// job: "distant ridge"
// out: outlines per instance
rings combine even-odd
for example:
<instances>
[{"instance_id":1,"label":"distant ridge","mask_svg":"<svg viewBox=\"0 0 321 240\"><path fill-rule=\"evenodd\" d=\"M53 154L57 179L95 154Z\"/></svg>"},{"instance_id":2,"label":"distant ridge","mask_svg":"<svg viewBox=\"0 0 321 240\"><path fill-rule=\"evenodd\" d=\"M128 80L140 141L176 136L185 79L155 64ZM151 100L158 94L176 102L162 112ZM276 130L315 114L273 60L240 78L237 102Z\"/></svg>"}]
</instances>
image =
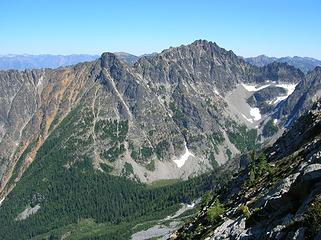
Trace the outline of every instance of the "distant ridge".
<instances>
[{"instance_id":1,"label":"distant ridge","mask_svg":"<svg viewBox=\"0 0 321 240\"><path fill-rule=\"evenodd\" d=\"M269 57L265 55L260 55L256 57L254 57L244 58L246 62L247 62L253 65L262 67L263 66L267 65L275 61L277 62L288 63L288 64L300 69L302 71L306 73L313 70L316 66L321 66L321 60L316 59L307 57L301 57L297 56L291 57L283 57L279 58L273 57Z\"/></svg>"},{"instance_id":2,"label":"distant ridge","mask_svg":"<svg viewBox=\"0 0 321 240\"><path fill-rule=\"evenodd\" d=\"M50 68L55 69L55 68L68 66L83 62L94 61L96 60L101 56L97 55L82 54L62 55L40 54L41 55L21 54L8 54L6 55L0 55L0 70L20 70L33 69ZM114 54L121 60L125 62L130 65L133 65L139 58L144 57L150 57L155 55L158 53L145 54L138 56L124 52L115 52Z\"/></svg>"},{"instance_id":3,"label":"distant ridge","mask_svg":"<svg viewBox=\"0 0 321 240\"><path fill-rule=\"evenodd\" d=\"M99 55L76 54L70 55L53 55L47 54L35 55L23 54L19 55L11 54L6 55L0 55L0 70L8 70L12 69L17 70L33 69L46 68L55 68L72 65L82 62L91 61L98 59Z\"/></svg>"}]
</instances>

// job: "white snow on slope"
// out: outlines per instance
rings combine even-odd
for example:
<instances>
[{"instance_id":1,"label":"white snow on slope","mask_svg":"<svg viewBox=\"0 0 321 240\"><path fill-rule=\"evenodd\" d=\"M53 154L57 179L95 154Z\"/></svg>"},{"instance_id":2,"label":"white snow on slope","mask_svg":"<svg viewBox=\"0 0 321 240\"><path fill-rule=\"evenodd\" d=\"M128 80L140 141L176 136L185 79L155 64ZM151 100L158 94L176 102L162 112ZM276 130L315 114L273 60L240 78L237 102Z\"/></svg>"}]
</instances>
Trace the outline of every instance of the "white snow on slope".
<instances>
[{"instance_id":1,"label":"white snow on slope","mask_svg":"<svg viewBox=\"0 0 321 240\"><path fill-rule=\"evenodd\" d=\"M268 102L268 104L272 104L273 105L278 103L284 100L290 95L293 93L297 84L294 84L283 83L279 84L270 84L259 86L246 84L242 84L242 85L247 91L251 92L255 92L263 89L267 87L272 86L280 87L286 89L287 93L286 95L277 97L273 100Z\"/></svg>"},{"instance_id":2,"label":"white snow on slope","mask_svg":"<svg viewBox=\"0 0 321 240\"><path fill-rule=\"evenodd\" d=\"M243 117L249 122L252 123L254 122L252 118L250 118L246 117L243 113L242 116Z\"/></svg>"},{"instance_id":3,"label":"white snow on slope","mask_svg":"<svg viewBox=\"0 0 321 240\"><path fill-rule=\"evenodd\" d=\"M281 87L287 90L287 97L293 93L297 85L298 84L278 84L275 86L280 87Z\"/></svg>"},{"instance_id":4,"label":"white snow on slope","mask_svg":"<svg viewBox=\"0 0 321 240\"><path fill-rule=\"evenodd\" d=\"M273 100L268 102L268 104L269 104L273 105L278 103L288 98L294 91L297 85L298 84L278 84L274 86L279 87L286 89L287 93L286 95L277 97L277 98Z\"/></svg>"},{"instance_id":5,"label":"white snow on slope","mask_svg":"<svg viewBox=\"0 0 321 240\"><path fill-rule=\"evenodd\" d=\"M214 87L214 92L216 95L220 95L217 89Z\"/></svg>"},{"instance_id":6,"label":"white snow on slope","mask_svg":"<svg viewBox=\"0 0 321 240\"><path fill-rule=\"evenodd\" d=\"M44 80L43 76L41 76L38 81L37 86L38 88L43 82L43 78Z\"/></svg>"},{"instance_id":7,"label":"white snow on slope","mask_svg":"<svg viewBox=\"0 0 321 240\"><path fill-rule=\"evenodd\" d=\"M258 86L246 84L242 84L242 85L247 91L252 92L258 91L263 89L269 86L270 86L270 84L261 86Z\"/></svg>"},{"instance_id":8,"label":"white snow on slope","mask_svg":"<svg viewBox=\"0 0 321 240\"><path fill-rule=\"evenodd\" d=\"M186 142L185 144L185 152L181 157L180 155L179 159L173 160L177 166L179 168L180 168L184 165L186 161L190 156L194 156L189 150L186 145Z\"/></svg>"},{"instance_id":9,"label":"white snow on slope","mask_svg":"<svg viewBox=\"0 0 321 240\"><path fill-rule=\"evenodd\" d=\"M255 122L256 121L257 121L261 119L261 116L259 108L251 108L250 110L250 114Z\"/></svg>"},{"instance_id":10,"label":"white snow on slope","mask_svg":"<svg viewBox=\"0 0 321 240\"><path fill-rule=\"evenodd\" d=\"M0 201L0 207L2 203L5 199L5 198L4 196Z\"/></svg>"},{"instance_id":11,"label":"white snow on slope","mask_svg":"<svg viewBox=\"0 0 321 240\"><path fill-rule=\"evenodd\" d=\"M250 108L250 112L251 118L249 118L243 114L242 113L242 117L246 119L248 122L253 123L254 123L254 121L262 120L260 119L262 118L259 108Z\"/></svg>"}]
</instances>

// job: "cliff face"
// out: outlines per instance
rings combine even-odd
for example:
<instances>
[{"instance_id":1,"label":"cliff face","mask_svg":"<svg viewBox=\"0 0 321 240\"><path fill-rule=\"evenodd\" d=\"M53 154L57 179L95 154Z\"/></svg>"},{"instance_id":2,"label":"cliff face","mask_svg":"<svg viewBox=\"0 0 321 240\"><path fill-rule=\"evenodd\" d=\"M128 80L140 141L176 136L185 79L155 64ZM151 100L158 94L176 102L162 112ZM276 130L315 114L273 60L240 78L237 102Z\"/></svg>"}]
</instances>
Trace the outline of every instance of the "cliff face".
<instances>
[{"instance_id":1,"label":"cliff face","mask_svg":"<svg viewBox=\"0 0 321 240\"><path fill-rule=\"evenodd\" d=\"M290 126L293 121L298 118L298 116L302 115L306 109L310 109L313 103L320 98L321 94L321 67L316 67L315 69L307 74L304 80L299 83L297 87L293 93L280 107L277 113L280 116L287 116L288 118L286 125Z\"/></svg>"},{"instance_id":2,"label":"cliff face","mask_svg":"<svg viewBox=\"0 0 321 240\"><path fill-rule=\"evenodd\" d=\"M106 164L112 169L111 174L123 175L125 165L134 169L126 176L146 182L151 182L158 179L185 178L210 170L239 153L253 148L267 123L279 107L279 102L273 102L271 98L285 97L284 85L300 83L296 89L303 88L304 82L310 83L315 76L311 73L306 78L302 72L285 64L271 64L262 68L251 66L234 54L219 47L215 43L199 40L189 45L165 50L159 54L141 58L131 67L110 53L105 53L96 61L54 70L46 69L41 70L0 72L0 150L1 162L0 169L1 189L4 189L10 178L12 182L17 182L24 171L34 159L39 149L54 130L61 131L60 121L77 112L77 118L73 121L77 128L71 137L60 140L67 141L73 136L78 141L87 140L75 154L75 159L70 159L70 164L87 156L91 157L93 167L103 171L99 164ZM249 100L258 90L271 85L271 90L261 96L260 104L256 100L250 105ZM278 124L282 124L289 115L284 109ZM281 86L284 90L273 92L274 85ZM302 109L310 106L305 104Z\"/></svg>"},{"instance_id":3,"label":"cliff face","mask_svg":"<svg viewBox=\"0 0 321 240\"><path fill-rule=\"evenodd\" d=\"M264 150L258 155L252 157L252 161L247 168L234 177L226 187L221 189L217 194L209 194L200 212L182 228L173 235L171 239L288 239L319 239L321 234L321 209L320 202L321 190L320 186L321 174L321 164L320 160L321 138L320 132L321 122L321 105L320 101L313 105L311 110L298 119L296 123L276 141L274 145Z\"/></svg>"}]
</instances>

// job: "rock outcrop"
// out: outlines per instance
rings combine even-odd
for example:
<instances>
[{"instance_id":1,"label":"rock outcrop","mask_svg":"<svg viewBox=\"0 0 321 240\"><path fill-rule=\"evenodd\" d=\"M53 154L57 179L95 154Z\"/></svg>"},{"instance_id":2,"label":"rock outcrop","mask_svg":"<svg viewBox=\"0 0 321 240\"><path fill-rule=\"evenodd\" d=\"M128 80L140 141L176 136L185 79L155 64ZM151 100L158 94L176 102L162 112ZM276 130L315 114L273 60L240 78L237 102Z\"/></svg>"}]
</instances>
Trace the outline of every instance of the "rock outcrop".
<instances>
[{"instance_id":1,"label":"rock outcrop","mask_svg":"<svg viewBox=\"0 0 321 240\"><path fill-rule=\"evenodd\" d=\"M321 195L321 137L320 133L321 115L321 103L317 102L312 109L300 118L273 146L262 151L261 155L257 158L228 185L220 194L213 196L213 200L189 223L176 233L176 239L184 239L188 238L195 239L319 239L319 232L321 228L321 207L320 203ZM211 211L216 205L212 203L219 200L224 207L224 211L216 217L215 221L210 222L208 217ZM293 141L294 135L296 139Z\"/></svg>"}]
</instances>

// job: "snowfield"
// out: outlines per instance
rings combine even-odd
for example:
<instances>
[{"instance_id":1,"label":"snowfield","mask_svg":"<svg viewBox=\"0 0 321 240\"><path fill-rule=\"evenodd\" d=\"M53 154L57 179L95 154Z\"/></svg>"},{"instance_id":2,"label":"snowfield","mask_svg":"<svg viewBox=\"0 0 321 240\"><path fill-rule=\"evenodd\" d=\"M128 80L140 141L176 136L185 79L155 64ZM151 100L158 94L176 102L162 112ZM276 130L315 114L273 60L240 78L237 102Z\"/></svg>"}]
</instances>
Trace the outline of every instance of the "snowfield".
<instances>
[{"instance_id":1,"label":"snowfield","mask_svg":"<svg viewBox=\"0 0 321 240\"><path fill-rule=\"evenodd\" d=\"M260 112L259 108L251 108L250 111L250 115L252 116L254 121L257 121L261 119L262 117L260 113Z\"/></svg>"},{"instance_id":2,"label":"snowfield","mask_svg":"<svg viewBox=\"0 0 321 240\"><path fill-rule=\"evenodd\" d=\"M0 207L2 203L5 199L5 198L4 196L0 201Z\"/></svg>"},{"instance_id":3,"label":"snowfield","mask_svg":"<svg viewBox=\"0 0 321 240\"><path fill-rule=\"evenodd\" d=\"M185 144L185 152L179 159L173 160L177 166L179 168L180 168L184 165L186 161L190 156L194 156L189 150L186 145L186 142Z\"/></svg>"},{"instance_id":4,"label":"snowfield","mask_svg":"<svg viewBox=\"0 0 321 240\"><path fill-rule=\"evenodd\" d=\"M273 100L268 102L267 103L271 105L274 105L284 100L290 95L293 93L297 85L298 84L294 84L283 83L279 84L268 84L260 86L247 84L241 84L247 91L251 92L255 92L261 90L270 86L280 87L287 90L287 94L282 96L277 97Z\"/></svg>"},{"instance_id":5,"label":"snowfield","mask_svg":"<svg viewBox=\"0 0 321 240\"><path fill-rule=\"evenodd\" d=\"M247 84L242 84L242 85L247 91L251 92L255 92L263 89L270 86L271 84L260 86L251 85Z\"/></svg>"}]
</instances>

